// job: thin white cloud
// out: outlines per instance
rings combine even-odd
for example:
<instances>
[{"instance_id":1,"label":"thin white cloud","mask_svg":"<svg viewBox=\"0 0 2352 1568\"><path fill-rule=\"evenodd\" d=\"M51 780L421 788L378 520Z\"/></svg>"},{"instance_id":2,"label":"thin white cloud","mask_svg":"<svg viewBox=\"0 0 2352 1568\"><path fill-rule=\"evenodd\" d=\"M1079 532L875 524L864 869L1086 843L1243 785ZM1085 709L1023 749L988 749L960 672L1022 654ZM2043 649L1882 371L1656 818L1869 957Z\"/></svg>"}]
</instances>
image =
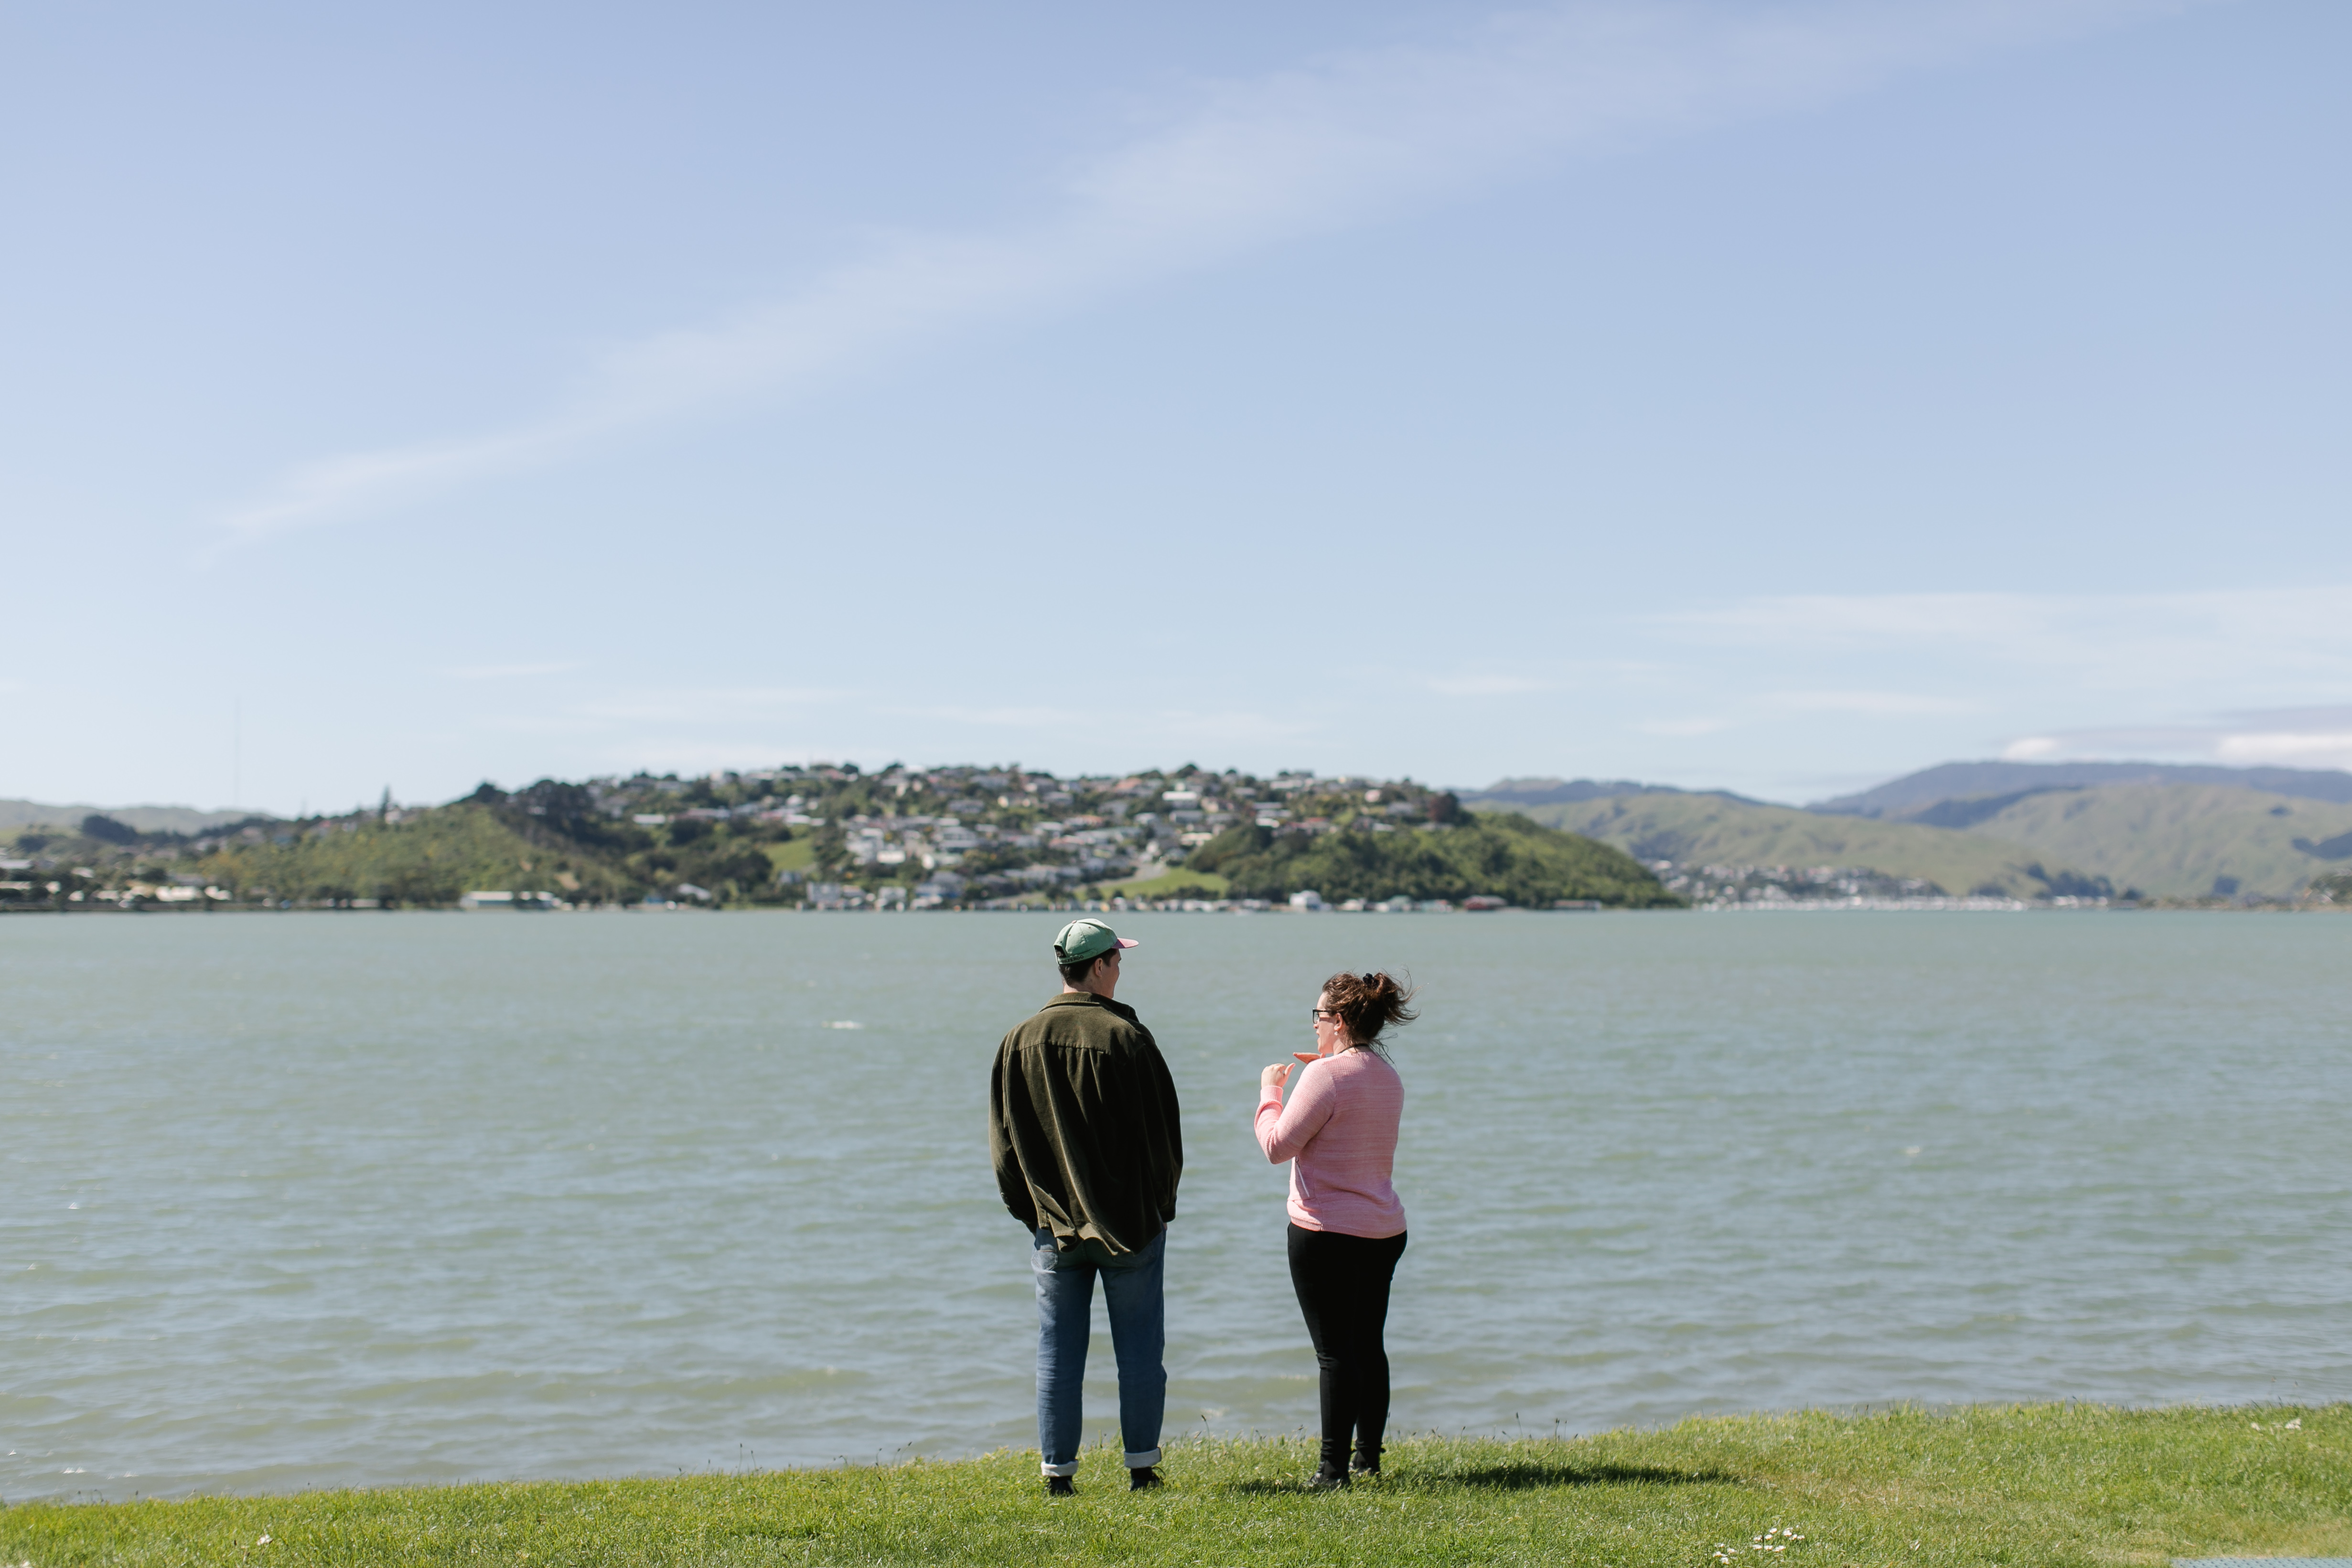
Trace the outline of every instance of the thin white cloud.
<instances>
[{"instance_id":1,"label":"thin white cloud","mask_svg":"<svg viewBox=\"0 0 2352 1568\"><path fill-rule=\"evenodd\" d=\"M2086 691L2151 691L2169 684L2202 692L2234 684L2244 689L2324 691L2352 686L2352 585L2164 594L1908 594L1762 597L1645 617L1649 625L1689 641L1754 649L1776 656L1824 655L1841 658L1903 654L1964 658L1979 666L2030 671Z\"/></svg>"},{"instance_id":2,"label":"thin white cloud","mask_svg":"<svg viewBox=\"0 0 2352 1568\"><path fill-rule=\"evenodd\" d=\"M1237 745L1297 741L1318 733L1325 726L1323 721L1310 714L1286 716L1256 711L1163 709L1147 715L1136 728L1151 742L1165 744L1180 742L1187 746Z\"/></svg>"},{"instance_id":3,"label":"thin white cloud","mask_svg":"<svg viewBox=\"0 0 2352 1568\"><path fill-rule=\"evenodd\" d=\"M2303 731L2316 730L2352 730L2352 704L2318 707L2278 708L2225 712L2217 716L2216 722L2241 727L2275 726Z\"/></svg>"},{"instance_id":4,"label":"thin white cloud","mask_svg":"<svg viewBox=\"0 0 2352 1568\"><path fill-rule=\"evenodd\" d=\"M837 689L746 686L698 688L639 688L566 706L565 711L585 719L614 721L702 725L732 721L765 721L780 711L836 702L851 694Z\"/></svg>"},{"instance_id":5,"label":"thin white cloud","mask_svg":"<svg viewBox=\"0 0 2352 1568\"><path fill-rule=\"evenodd\" d=\"M1886 717L1946 714L1979 710L1980 702L1911 692L1870 690L1817 690L1772 692L1762 700L1771 708L1790 711L1846 713Z\"/></svg>"},{"instance_id":6,"label":"thin white cloud","mask_svg":"<svg viewBox=\"0 0 2352 1568\"><path fill-rule=\"evenodd\" d=\"M1664 738L1695 738L1717 733L1733 727L1733 721L1718 718L1698 717L1677 720L1656 720L1642 721L1635 726L1637 732Z\"/></svg>"},{"instance_id":7,"label":"thin white cloud","mask_svg":"<svg viewBox=\"0 0 2352 1568\"><path fill-rule=\"evenodd\" d=\"M1547 691L1554 689L1551 682L1529 677L1501 674L1426 678L1420 682L1423 689L1439 695L1465 697L1516 695Z\"/></svg>"},{"instance_id":8,"label":"thin white cloud","mask_svg":"<svg viewBox=\"0 0 2352 1568\"><path fill-rule=\"evenodd\" d=\"M919 708L896 708L878 710L895 716L924 718L983 728L1057 729L1086 724L1088 716L1082 711L1045 706L975 707L948 706Z\"/></svg>"},{"instance_id":9,"label":"thin white cloud","mask_svg":"<svg viewBox=\"0 0 2352 1568\"><path fill-rule=\"evenodd\" d=\"M2011 742L2001 752L2005 761L2202 761L2226 765L2352 769L2352 706L2262 710L2224 715L2208 722L2087 728L2026 736Z\"/></svg>"},{"instance_id":10,"label":"thin white cloud","mask_svg":"<svg viewBox=\"0 0 2352 1568\"><path fill-rule=\"evenodd\" d=\"M572 736L595 734L608 727L604 721L568 712L541 712L538 713L486 713L471 719L469 728L481 731L541 736Z\"/></svg>"},{"instance_id":11,"label":"thin white cloud","mask_svg":"<svg viewBox=\"0 0 2352 1568\"><path fill-rule=\"evenodd\" d=\"M2314 734L2280 732L2225 735L2216 743L2213 753L2217 761L2232 765L2279 765L2305 768L2352 769L2352 729Z\"/></svg>"},{"instance_id":12,"label":"thin white cloud","mask_svg":"<svg viewBox=\"0 0 2352 1568\"><path fill-rule=\"evenodd\" d=\"M454 679L470 681L541 677L569 672L581 668L576 662L547 662L540 663L451 667L442 672Z\"/></svg>"},{"instance_id":13,"label":"thin white cloud","mask_svg":"<svg viewBox=\"0 0 2352 1568\"><path fill-rule=\"evenodd\" d=\"M1171 124L1079 170L1058 218L1022 229L918 237L727 321L656 335L615 353L545 414L498 431L328 458L297 467L225 520L229 539L246 539L399 503L497 473L562 460L599 441L751 395L802 393L947 332L1072 305L1174 272L1209 266L1302 235L1369 220L1510 175L1538 162L1796 108L1866 89L1903 73L2176 8L2179 0L1819 0L1806 5L1618 3L1562 5L1499 16L1454 47L1373 50L1213 89Z\"/></svg>"}]
</instances>

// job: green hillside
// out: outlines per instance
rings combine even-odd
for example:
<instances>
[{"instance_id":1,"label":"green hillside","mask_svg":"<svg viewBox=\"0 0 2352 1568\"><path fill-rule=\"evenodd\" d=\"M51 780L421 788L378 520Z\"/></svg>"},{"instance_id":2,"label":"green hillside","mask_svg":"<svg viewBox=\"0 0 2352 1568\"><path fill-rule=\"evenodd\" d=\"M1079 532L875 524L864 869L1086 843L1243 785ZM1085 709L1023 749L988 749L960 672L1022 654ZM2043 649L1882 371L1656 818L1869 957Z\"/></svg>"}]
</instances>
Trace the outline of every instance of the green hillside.
<instances>
[{"instance_id":1,"label":"green hillside","mask_svg":"<svg viewBox=\"0 0 2352 1568\"><path fill-rule=\"evenodd\" d=\"M1920 878L1954 895L1990 889L2026 899L2047 890L2025 868L2043 857L2011 843L1966 832L1748 803L1716 795L1643 794L1522 808L1535 821L1619 847L1643 862L1664 859L1687 865L1865 867L1894 878Z\"/></svg>"},{"instance_id":2,"label":"green hillside","mask_svg":"<svg viewBox=\"0 0 2352 1568\"><path fill-rule=\"evenodd\" d=\"M1922 878L1953 894L1992 889L2026 899L2074 886L2074 879L2105 879L2116 889L2170 899L2254 894L2284 899L2307 889L2314 877L2352 869L2352 805L2283 796L2237 787L2176 784L2134 784L2029 794L1964 830L1747 803L1721 795L1646 794L1518 808L1528 818L1622 847L1638 858L1691 865L1864 867L1895 878Z\"/></svg>"},{"instance_id":3,"label":"green hillside","mask_svg":"<svg viewBox=\"0 0 2352 1568\"><path fill-rule=\"evenodd\" d=\"M70 832L25 826L0 836L0 858L15 862L18 875L0 877L0 909L128 908L448 907L476 889L549 893L568 903L592 905L683 899L722 905L798 900L779 874L810 868L814 846L778 825L662 816L650 826L594 807L580 786L544 782L512 796L487 788L463 800L434 808L366 811L296 822L247 821L233 830L199 836L136 830L118 820L93 816Z\"/></svg>"},{"instance_id":4,"label":"green hillside","mask_svg":"<svg viewBox=\"0 0 2352 1568\"><path fill-rule=\"evenodd\" d=\"M546 890L575 903L607 903L670 896L685 882L720 902L751 901L775 894L776 858L807 864L807 855L776 830L681 818L654 830L614 820L580 801L578 786L543 784L512 797L492 792L384 823L366 814L314 823L298 833L231 838L195 863L196 871L248 899L260 892L299 903L371 899L393 905L446 906L471 889Z\"/></svg>"},{"instance_id":5,"label":"green hillside","mask_svg":"<svg viewBox=\"0 0 2352 1568\"><path fill-rule=\"evenodd\" d=\"M2305 888L2315 876L2352 868L2352 805L2229 786L2163 784L2115 785L2031 795L1969 827L1967 836L2003 840L2037 856L2090 869L2157 896L2185 898L2251 893L2286 897ZM2313 848L2296 848L2298 838Z\"/></svg>"},{"instance_id":6,"label":"green hillside","mask_svg":"<svg viewBox=\"0 0 2352 1568\"><path fill-rule=\"evenodd\" d=\"M47 827L62 833L72 831L89 816L101 815L141 833L194 834L252 820L268 821L267 815L232 810L203 811L189 807L148 805L110 808L87 805L49 805L18 798L0 799L0 832L25 827Z\"/></svg>"},{"instance_id":7,"label":"green hillside","mask_svg":"<svg viewBox=\"0 0 2352 1568\"><path fill-rule=\"evenodd\" d=\"M1592 900L1621 908L1672 907L1682 903L1650 871L1616 848L1507 814L1479 815L1452 826L1375 832L1360 828L1309 835L1255 826L1235 826L1198 849L1187 863L1186 870L1212 872L1227 880L1234 897L1276 899L1310 889L1334 902L1355 898L1376 900L1395 897L1457 900L1481 894L1503 898L1517 907L1548 908L1560 900Z\"/></svg>"},{"instance_id":8,"label":"green hillside","mask_svg":"<svg viewBox=\"0 0 2352 1568\"><path fill-rule=\"evenodd\" d=\"M411 820L390 825L354 817L289 837L288 842L233 840L195 863L196 871L250 898L264 892L299 903L365 898L397 905L435 906L454 903L465 892L475 889L543 889L607 901L625 896L625 880L603 857L534 843L488 807L461 804L419 814Z\"/></svg>"}]
</instances>

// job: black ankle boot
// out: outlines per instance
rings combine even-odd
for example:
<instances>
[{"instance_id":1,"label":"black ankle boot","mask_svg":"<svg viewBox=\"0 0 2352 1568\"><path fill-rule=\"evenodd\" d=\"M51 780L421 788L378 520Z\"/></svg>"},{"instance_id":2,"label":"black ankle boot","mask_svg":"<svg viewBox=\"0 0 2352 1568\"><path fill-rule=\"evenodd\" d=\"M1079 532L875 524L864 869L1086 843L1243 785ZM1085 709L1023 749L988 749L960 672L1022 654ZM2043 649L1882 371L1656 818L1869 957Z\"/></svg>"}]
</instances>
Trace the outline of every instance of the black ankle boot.
<instances>
[{"instance_id":1,"label":"black ankle boot","mask_svg":"<svg viewBox=\"0 0 2352 1568\"><path fill-rule=\"evenodd\" d=\"M1055 1498L1076 1496L1073 1478L1061 1475L1045 1477L1045 1490L1047 1498Z\"/></svg>"},{"instance_id":2,"label":"black ankle boot","mask_svg":"<svg viewBox=\"0 0 2352 1568\"><path fill-rule=\"evenodd\" d=\"M1308 1489L1321 1491L1346 1489L1349 1485L1349 1479L1346 1468L1327 1460L1322 1462L1316 1473L1307 1483Z\"/></svg>"},{"instance_id":3,"label":"black ankle boot","mask_svg":"<svg viewBox=\"0 0 2352 1568\"><path fill-rule=\"evenodd\" d=\"M1354 1457L1351 1468L1354 1474L1368 1477L1378 1477L1381 1473L1381 1454L1379 1450L1364 1450L1359 1449Z\"/></svg>"},{"instance_id":4,"label":"black ankle boot","mask_svg":"<svg viewBox=\"0 0 2352 1568\"><path fill-rule=\"evenodd\" d=\"M1130 1491L1139 1491L1161 1487L1165 1484L1153 1467L1142 1467L1130 1469Z\"/></svg>"}]
</instances>

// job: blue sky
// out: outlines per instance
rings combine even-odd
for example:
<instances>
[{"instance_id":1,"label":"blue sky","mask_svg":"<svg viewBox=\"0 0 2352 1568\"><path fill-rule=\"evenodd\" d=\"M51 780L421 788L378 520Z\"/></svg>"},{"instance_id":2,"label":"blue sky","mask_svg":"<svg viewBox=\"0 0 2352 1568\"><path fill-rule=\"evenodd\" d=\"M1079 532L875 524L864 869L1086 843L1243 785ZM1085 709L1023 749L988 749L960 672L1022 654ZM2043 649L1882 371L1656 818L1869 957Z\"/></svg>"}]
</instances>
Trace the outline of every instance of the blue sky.
<instances>
[{"instance_id":1,"label":"blue sky","mask_svg":"<svg viewBox=\"0 0 2352 1568\"><path fill-rule=\"evenodd\" d=\"M454 795L479 781L810 760L1018 761L1066 772L1194 762L1485 782L1507 774L1630 776L1803 801L1953 758L2127 756L2352 766L2352 191L2342 176L2352 10L2319 4L2042 0L1484 6L1311 0L1269 6L410 6L373 13L267 5L1 9L0 521L11 635L0 646L0 795L289 809Z\"/></svg>"}]
</instances>

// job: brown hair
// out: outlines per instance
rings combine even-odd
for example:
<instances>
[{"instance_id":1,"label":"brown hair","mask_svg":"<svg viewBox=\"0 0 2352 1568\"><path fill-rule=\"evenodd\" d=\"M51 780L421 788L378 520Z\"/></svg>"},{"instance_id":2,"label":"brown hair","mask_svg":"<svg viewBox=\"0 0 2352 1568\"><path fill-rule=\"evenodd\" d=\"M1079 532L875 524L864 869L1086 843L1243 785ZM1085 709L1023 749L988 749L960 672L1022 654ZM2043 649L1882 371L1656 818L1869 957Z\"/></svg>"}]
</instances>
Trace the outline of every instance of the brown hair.
<instances>
[{"instance_id":1,"label":"brown hair","mask_svg":"<svg viewBox=\"0 0 2352 1568\"><path fill-rule=\"evenodd\" d=\"M1328 1008L1337 1014L1353 1048L1377 1048L1383 1028L1412 1022L1418 1016L1407 1005L1414 994L1412 987L1401 985L1386 973L1341 973L1328 979L1322 988Z\"/></svg>"},{"instance_id":2,"label":"brown hair","mask_svg":"<svg viewBox=\"0 0 2352 1568\"><path fill-rule=\"evenodd\" d=\"M1086 984L1092 973L1096 964L1112 957L1124 950L1115 946L1093 956L1056 965L1066 985L1081 986Z\"/></svg>"}]
</instances>

